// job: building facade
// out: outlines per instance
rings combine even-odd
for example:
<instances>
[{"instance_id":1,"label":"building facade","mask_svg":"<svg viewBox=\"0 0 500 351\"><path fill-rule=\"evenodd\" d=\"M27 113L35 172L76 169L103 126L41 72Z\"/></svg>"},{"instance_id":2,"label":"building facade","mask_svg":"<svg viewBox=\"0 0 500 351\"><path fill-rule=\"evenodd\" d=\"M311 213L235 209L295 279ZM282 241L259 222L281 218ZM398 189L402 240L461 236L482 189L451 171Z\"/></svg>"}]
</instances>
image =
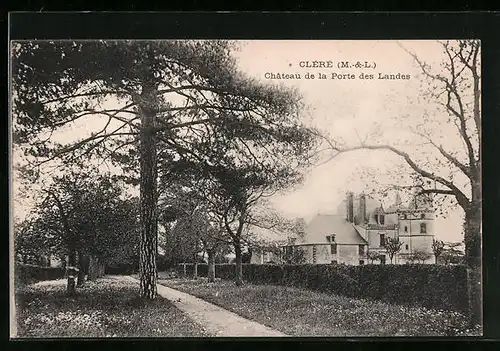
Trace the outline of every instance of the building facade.
<instances>
[{"instance_id":1,"label":"building facade","mask_svg":"<svg viewBox=\"0 0 500 351\"><path fill-rule=\"evenodd\" d=\"M291 238L288 244L282 247L280 252L269 252L264 249L258 250L252 255L252 263L280 263L345 264L353 265L394 263L401 264L414 262L419 263L435 263L432 246L434 235L434 213L431 199L414 195L409 204L403 205L398 194L394 204L386 209L377 201L363 194L356 196L350 192L342 205L343 213L331 214L317 214L311 221L305 225L304 232L295 238ZM398 239L401 244L400 251L393 255L392 260L387 248L388 238ZM293 263L293 257L301 259Z\"/></svg>"}]
</instances>

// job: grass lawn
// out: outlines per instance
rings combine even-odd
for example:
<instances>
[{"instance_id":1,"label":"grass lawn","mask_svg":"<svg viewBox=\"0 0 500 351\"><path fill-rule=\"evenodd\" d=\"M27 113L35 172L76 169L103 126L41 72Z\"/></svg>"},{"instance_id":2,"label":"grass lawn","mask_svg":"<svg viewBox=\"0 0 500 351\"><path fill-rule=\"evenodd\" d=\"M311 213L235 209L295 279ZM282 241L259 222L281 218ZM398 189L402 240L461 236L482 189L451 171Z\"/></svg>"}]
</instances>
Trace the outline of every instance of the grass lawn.
<instances>
[{"instance_id":1,"label":"grass lawn","mask_svg":"<svg viewBox=\"0 0 500 351\"><path fill-rule=\"evenodd\" d=\"M105 277L93 282L87 282L85 286L78 289L78 298L71 298L65 295L66 280L46 281L19 288L16 293L17 337L130 337L198 337L209 336L202 327L191 320L167 300L160 297L151 301L142 300L138 296L139 286L133 283L117 281L111 278Z\"/></svg>"},{"instance_id":2,"label":"grass lawn","mask_svg":"<svg viewBox=\"0 0 500 351\"><path fill-rule=\"evenodd\" d=\"M457 336L480 335L480 329L468 330L465 316L455 312L432 310L421 308L398 306L380 302L362 300L314 292L290 287L247 284L238 288L233 282L220 280L209 284L205 277L196 280L178 279L163 279L160 274L160 283L206 300L236 313L242 316L273 328L289 335L298 336L444 336Z\"/></svg>"}]
</instances>

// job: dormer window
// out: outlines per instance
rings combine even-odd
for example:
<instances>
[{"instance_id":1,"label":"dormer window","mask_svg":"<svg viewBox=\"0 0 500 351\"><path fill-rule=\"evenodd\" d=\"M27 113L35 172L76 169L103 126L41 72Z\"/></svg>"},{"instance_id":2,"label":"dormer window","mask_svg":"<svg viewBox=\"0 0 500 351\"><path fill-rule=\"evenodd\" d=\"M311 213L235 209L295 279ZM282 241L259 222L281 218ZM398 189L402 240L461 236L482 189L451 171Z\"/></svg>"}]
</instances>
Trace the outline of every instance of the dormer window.
<instances>
[{"instance_id":1,"label":"dormer window","mask_svg":"<svg viewBox=\"0 0 500 351\"><path fill-rule=\"evenodd\" d=\"M379 215L379 222L380 220L379 224L384 225L385 223L385 219L384 215Z\"/></svg>"},{"instance_id":2,"label":"dormer window","mask_svg":"<svg viewBox=\"0 0 500 351\"><path fill-rule=\"evenodd\" d=\"M408 226L405 226L404 228L404 232L407 233L408 231Z\"/></svg>"},{"instance_id":3,"label":"dormer window","mask_svg":"<svg viewBox=\"0 0 500 351\"><path fill-rule=\"evenodd\" d=\"M421 223L420 226L420 233L423 234L427 233L426 227L426 223Z\"/></svg>"},{"instance_id":4,"label":"dormer window","mask_svg":"<svg viewBox=\"0 0 500 351\"><path fill-rule=\"evenodd\" d=\"M331 242L331 236L326 236L326 238L327 242Z\"/></svg>"},{"instance_id":5,"label":"dormer window","mask_svg":"<svg viewBox=\"0 0 500 351\"><path fill-rule=\"evenodd\" d=\"M421 219L425 219L425 215L423 212L420 216Z\"/></svg>"},{"instance_id":6,"label":"dormer window","mask_svg":"<svg viewBox=\"0 0 500 351\"><path fill-rule=\"evenodd\" d=\"M407 219L407 214L404 214L403 217L403 219Z\"/></svg>"},{"instance_id":7,"label":"dormer window","mask_svg":"<svg viewBox=\"0 0 500 351\"><path fill-rule=\"evenodd\" d=\"M358 251L359 255L364 255L364 245L359 245Z\"/></svg>"}]
</instances>

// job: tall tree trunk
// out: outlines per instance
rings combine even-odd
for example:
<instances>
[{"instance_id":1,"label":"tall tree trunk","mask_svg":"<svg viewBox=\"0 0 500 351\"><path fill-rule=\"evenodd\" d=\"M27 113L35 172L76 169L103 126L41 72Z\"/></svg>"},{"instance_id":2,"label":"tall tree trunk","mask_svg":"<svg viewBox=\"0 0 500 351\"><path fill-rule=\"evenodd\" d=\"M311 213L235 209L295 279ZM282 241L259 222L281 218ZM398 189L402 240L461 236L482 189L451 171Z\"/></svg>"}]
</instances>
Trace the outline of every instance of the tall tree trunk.
<instances>
[{"instance_id":1,"label":"tall tree trunk","mask_svg":"<svg viewBox=\"0 0 500 351\"><path fill-rule=\"evenodd\" d=\"M86 260L81 252L78 252L78 266L77 285L79 287L83 286L85 282L85 276L87 272L86 267Z\"/></svg>"},{"instance_id":2,"label":"tall tree trunk","mask_svg":"<svg viewBox=\"0 0 500 351\"><path fill-rule=\"evenodd\" d=\"M67 275L67 294L70 296L75 296L76 294L76 289L75 284L76 286L77 268L77 254L75 249L71 248L68 256Z\"/></svg>"},{"instance_id":3,"label":"tall tree trunk","mask_svg":"<svg viewBox=\"0 0 500 351\"><path fill-rule=\"evenodd\" d=\"M465 211L464 236L465 250L465 254L468 266L472 268L477 268L481 266L481 206L480 191L477 189L473 189L473 200ZM479 197L479 199L474 199L474 197Z\"/></svg>"},{"instance_id":4,"label":"tall tree trunk","mask_svg":"<svg viewBox=\"0 0 500 351\"><path fill-rule=\"evenodd\" d=\"M99 263L98 268L99 266L99 272L98 277L103 277L105 274L105 261L103 259L99 259Z\"/></svg>"},{"instance_id":5,"label":"tall tree trunk","mask_svg":"<svg viewBox=\"0 0 500 351\"><path fill-rule=\"evenodd\" d=\"M90 255L89 260L88 276L88 280L93 280L97 278L98 276L98 260L94 255Z\"/></svg>"},{"instance_id":6,"label":"tall tree trunk","mask_svg":"<svg viewBox=\"0 0 500 351\"><path fill-rule=\"evenodd\" d=\"M214 250L210 249L211 250L207 250L208 260L208 281L211 282L215 282L215 255Z\"/></svg>"},{"instance_id":7,"label":"tall tree trunk","mask_svg":"<svg viewBox=\"0 0 500 351\"><path fill-rule=\"evenodd\" d=\"M193 265L193 278L196 279L197 279L198 275L198 268L197 255L195 252L194 256Z\"/></svg>"},{"instance_id":8,"label":"tall tree trunk","mask_svg":"<svg viewBox=\"0 0 500 351\"><path fill-rule=\"evenodd\" d=\"M242 258L241 243L237 242L234 244L236 259L235 257L236 267L235 278L235 282L237 286L241 286L243 283L242 262Z\"/></svg>"},{"instance_id":9,"label":"tall tree trunk","mask_svg":"<svg viewBox=\"0 0 500 351\"><path fill-rule=\"evenodd\" d=\"M469 318L471 326L476 324L480 324L481 320L482 300L481 285L481 197L480 182L474 182L472 189L472 200L468 208L465 212L464 234L465 250L465 256L467 264L469 268L469 302L470 308Z\"/></svg>"},{"instance_id":10,"label":"tall tree trunk","mask_svg":"<svg viewBox=\"0 0 500 351\"><path fill-rule=\"evenodd\" d=\"M140 98L139 109L141 117L140 144L140 186L141 220L140 255L139 269L140 281L140 296L149 299L154 299L157 295L156 255L157 247L157 173L156 150L156 105L155 100L154 87L149 84L144 84L142 93Z\"/></svg>"}]
</instances>

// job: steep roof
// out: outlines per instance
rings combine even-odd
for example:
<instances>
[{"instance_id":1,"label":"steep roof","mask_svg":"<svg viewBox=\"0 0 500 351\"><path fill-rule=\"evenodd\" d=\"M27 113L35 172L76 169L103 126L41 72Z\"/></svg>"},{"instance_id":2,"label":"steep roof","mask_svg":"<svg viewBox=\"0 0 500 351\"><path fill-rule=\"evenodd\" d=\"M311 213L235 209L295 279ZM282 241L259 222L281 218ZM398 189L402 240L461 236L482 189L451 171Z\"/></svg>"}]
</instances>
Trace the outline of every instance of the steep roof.
<instances>
[{"instance_id":1,"label":"steep roof","mask_svg":"<svg viewBox=\"0 0 500 351\"><path fill-rule=\"evenodd\" d=\"M386 213L388 214L395 213L402 207L400 206L392 205L386 209L385 212Z\"/></svg>"},{"instance_id":2,"label":"steep roof","mask_svg":"<svg viewBox=\"0 0 500 351\"><path fill-rule=\"evenodd\" d=\"M396 228L396 224L386 224L382 225L378 224L373 224L369 223L363 226L367 229L374 230L395 230Z\"/></svg>"},{"instance_id":3,"label":"steep roof","mask_svg":"<svg viewBox=\"0 0 500 351\"><path fill-rule=\"evenodd\" d=\"M307 243L315 243L326 242L326 236L334 234L335 236L335 242L338 244L365 244L367 243L361 236L350 222L348 222L342 215L318 214L306 225L306 234L305 239Z\"/></svg>"},{"instance_id":4,"label":"steep roof","mask_svg":"<svg viewBox=\"0 0 500 351\"><path fill-rule=\"evenodd\" d=\"M249 225L248 231L256 237L254 238L261 240L265 242L276 242L285 241L287 237L285 233L281 233L281 232L277 230L273 230L261 227L254 225Z\"/></svg>"}]
</instances>

